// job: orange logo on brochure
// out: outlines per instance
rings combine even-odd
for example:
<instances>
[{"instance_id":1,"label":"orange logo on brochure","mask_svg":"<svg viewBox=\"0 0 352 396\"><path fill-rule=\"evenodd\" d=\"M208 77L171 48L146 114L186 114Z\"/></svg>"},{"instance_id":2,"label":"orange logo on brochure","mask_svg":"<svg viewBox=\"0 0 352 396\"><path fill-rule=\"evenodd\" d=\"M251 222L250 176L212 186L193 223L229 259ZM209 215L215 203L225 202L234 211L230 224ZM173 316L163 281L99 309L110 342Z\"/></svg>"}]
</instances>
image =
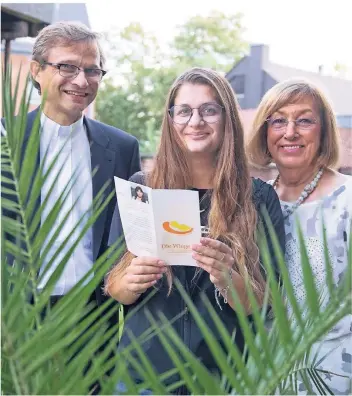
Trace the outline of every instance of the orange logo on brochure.
<instances>
[{"instance_id":1,"label":"orange logo on brochure","mask_svg":"<svg viewBox=\"0 0 352 396\"><path fill-rule=\"evenodd\" d=\"M183 224L179 224L179 223L175 221L172 221L168 222L164 222L163 225L164 230L167 232L178 235L183 235L190 234L193 230L193 228L192 228L187 225Z\"/></svg>"}]
</instances>

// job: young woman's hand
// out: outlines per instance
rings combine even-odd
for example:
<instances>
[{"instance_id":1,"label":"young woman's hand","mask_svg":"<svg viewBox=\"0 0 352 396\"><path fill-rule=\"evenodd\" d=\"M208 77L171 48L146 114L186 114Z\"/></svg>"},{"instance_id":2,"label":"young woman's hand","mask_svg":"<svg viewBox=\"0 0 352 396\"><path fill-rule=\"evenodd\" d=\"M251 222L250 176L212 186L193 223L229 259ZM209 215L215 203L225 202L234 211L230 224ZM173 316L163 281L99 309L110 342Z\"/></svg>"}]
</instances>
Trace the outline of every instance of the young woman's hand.
<instances>
[{"instance_id":1,"label":"young woman's hand","mask_svg":"<svg viewBox=\"0 0 352 396\"><path fill-rule=\"evenodd\" d=\"M208 272L210 276L210 280L214 285L220 289L226 288L231 280L232 272L233 272L234 260L231 249L225 243L209 238L201 238L200 244L191 245L193 252L192 256L197 262L198 266Z\"/></svg>"},{"instance_id":2,"label":"young woman's hand","mask_svg":"<svg viewBox=\"0 0 352 396\"><path fill-rule=\"evenodd\" d=\"M126 273L124 277L127 285L127 290L137 295L144 293L147 289L154 285L162 276L166 271L166 264L161 260L157 258L149 257L137 257L132 260L130 265L126 269Z\"/></svg>"}]
</instances>

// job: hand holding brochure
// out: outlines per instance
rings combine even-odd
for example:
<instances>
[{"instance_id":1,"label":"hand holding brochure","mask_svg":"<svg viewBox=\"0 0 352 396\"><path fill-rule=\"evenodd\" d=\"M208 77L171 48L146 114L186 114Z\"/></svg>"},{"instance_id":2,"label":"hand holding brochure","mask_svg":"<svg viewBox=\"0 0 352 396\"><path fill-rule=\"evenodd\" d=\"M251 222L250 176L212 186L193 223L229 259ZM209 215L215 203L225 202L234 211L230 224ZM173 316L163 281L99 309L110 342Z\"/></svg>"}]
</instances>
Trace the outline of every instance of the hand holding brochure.
<instances>
[{"instance_id":1,"label":"hand holding brochure","mask_svg":"<svg viewBox=\"0 0 352 396\"><path fill-rule=\"evenodd\" d=\"M191 244L199 243L201 235L199 200L198 192L187 190L161 190L153 189L115 177L115 185L120 214L127 247L130 252L137 256L152 256L162 259L169 265L178 265L197 266L192 256Z\"/></svg>"}]
</instances>

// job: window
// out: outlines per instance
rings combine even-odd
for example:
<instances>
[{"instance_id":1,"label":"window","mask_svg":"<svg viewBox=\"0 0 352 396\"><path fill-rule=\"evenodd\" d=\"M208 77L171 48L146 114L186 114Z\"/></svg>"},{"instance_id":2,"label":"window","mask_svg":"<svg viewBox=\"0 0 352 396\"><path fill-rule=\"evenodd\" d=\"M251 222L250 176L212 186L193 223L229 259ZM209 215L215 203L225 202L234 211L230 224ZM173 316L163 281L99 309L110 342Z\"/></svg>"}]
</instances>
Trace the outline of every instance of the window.
<instances>
[{"instance_id":1,"label":"window","mask_svg":"<svg viewBox=\"0 0 352 396\"><path fill-rule=\"evenodd\" d=\"M234 90L236 94L238 99L240 99L244 98L245 88L245 76L243 75L237 75L239 76L234 76L231 82L232 87Z\"/></svg>"},{"instance_id":2,"label":"window","mask_svg":"<svg viewBox=\"0 0 352 396\"><path fill-rule=\"evenodd\" d=\"M244 87L245 79L244 75L239 75L241 76L236 76L232 79L231 83L232 87L235 92L237 96L244 96Z\"/></svg>"}]
</instances>

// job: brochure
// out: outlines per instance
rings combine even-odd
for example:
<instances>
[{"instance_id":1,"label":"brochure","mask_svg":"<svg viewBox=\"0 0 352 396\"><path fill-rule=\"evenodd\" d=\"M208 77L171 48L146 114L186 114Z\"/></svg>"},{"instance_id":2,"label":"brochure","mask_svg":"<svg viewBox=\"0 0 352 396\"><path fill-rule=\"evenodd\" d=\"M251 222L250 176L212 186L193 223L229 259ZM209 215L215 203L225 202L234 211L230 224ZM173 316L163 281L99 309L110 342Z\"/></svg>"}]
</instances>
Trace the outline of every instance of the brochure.
<instances>
[{"instance_id":1,"label":"brochure","mask_svg":"<svg viewBox=\"0 0 352 396\"><path fill-rule=\"evenodd\" d=\"M154 189L115 177L115 186L123 230L128 250L136 256L152 256L163 260L169 265L178 265L197 266L192 256L191 244L199 243L201 235L199 196L197 191L185 190L168 190Z\"/></svg>"}]
</instances>

